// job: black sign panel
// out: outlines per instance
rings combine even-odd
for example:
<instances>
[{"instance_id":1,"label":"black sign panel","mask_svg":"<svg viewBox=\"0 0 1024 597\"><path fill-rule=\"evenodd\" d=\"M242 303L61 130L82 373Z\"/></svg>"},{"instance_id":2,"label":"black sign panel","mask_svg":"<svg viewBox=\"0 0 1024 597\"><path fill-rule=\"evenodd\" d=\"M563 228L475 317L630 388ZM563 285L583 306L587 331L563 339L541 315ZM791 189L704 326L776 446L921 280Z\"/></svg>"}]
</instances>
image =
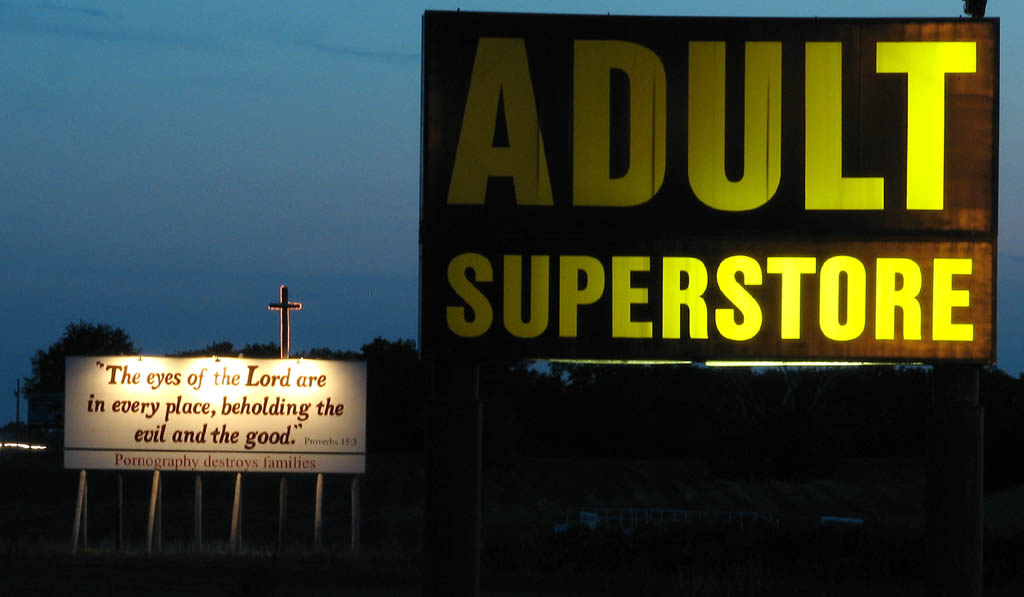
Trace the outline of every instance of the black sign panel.
<instances>
[{"instance_id":1,"label":"black sign panel","mask_svg":"<svg viewBox=\"0 0 1024 597\"><path fill-rule=\"evenodd\" d=\"M428 12L424 18L423 158L421 221L421 346L425 356L707 360L716 359L938 361L990 362L994 355L998 21L990 20L709 19Z\"/></svg>"}]
</instances>

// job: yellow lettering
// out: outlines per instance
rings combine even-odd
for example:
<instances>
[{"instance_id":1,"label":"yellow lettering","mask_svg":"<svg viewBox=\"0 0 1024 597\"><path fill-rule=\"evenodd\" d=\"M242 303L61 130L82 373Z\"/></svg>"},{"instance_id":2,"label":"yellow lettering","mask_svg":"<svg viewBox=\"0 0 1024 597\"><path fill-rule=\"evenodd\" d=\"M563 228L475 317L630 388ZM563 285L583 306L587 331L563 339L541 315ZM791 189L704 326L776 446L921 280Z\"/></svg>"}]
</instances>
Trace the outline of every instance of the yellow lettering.
<instances>
[{"instance_id":1,"label":"yellow lettering","mask_svg":"<svg viewBox=\"0 0 1024 597\"><path fill-rule=\"evenodd\" d=\"M530 321L524 321L522 314L522 255L505 255L503 261L503 319L506 330L514 336L521 338L531 338L539 336L548 327L549 299L549 255L533 255L530 260L530 277L529 303Z\"/></svg>"},{"instance_id":2,"label":"yellow lettering","mask_svg":"<svg viewBox=\"0 0 1024 597\"><path fill-rule=\"evenodd\" d=\"M762 272L759 263L749 256L737 255L725 258L719 266L716 275L718 285L723 295L735 305L738 309L726 308L715 309L716 327L721 335L729 340L742 341L751 339L758 333L762 324L762 313L759 305L752 295L745 289L743 285L760 285L762 281ZM743 275L743 283L738 283L737 274ZM742 317L742 322L737 321L737 309Z\"/></svg>"},{"instance_id":3,"label":"yellow lettering","mask_svg":"<svg viewBox=\"0 0 1024 597\"><path fill-rule=\"evenodd\" d=\"M801 275L816 273L816 259L812 257L768 257L766 265L767 273L781 275L781 339L799 339L801 332Z\"/></svg>"},{"instance_id":4,"label":"yellow lettering","mask_svg":"<svg viewBox=\"0 0 1024 597\"><path fill-rule=\"evenodd\" d=\"M865 328L866 312L866 271L864 265L854 257L846 256L836 256L824 261L820 274L819 321L822 332L828 338L839 341L848 341L859 337ZM840 274L846 274L846 323L840 322L841 299Z\"/></svg>"},{"instance_id":5,"label":"yellow lettering","mask_svg":"<svg viewBox=\"0 0 1024 597\"><path fill-rule=\"evenodd\" d=\"M699 259L687 257L664 257L662 266L663 286L662 307L662 337L668 339L679 339L681 332L681 309L684 305L688 308L689 320L689 338L708 339L708 311L703 295L707 288L708 280L707 269ZM686 288L681 288L681 275L684 271L688 279Z\"/></svg>"},{"instance_id":6,"label":"yellow lettering","mask_svg":"<svg viewBox=\"0 0 1024 597\"><path fill-rule=\"evenodd\" d=\"M631 274L636 271L650 271L650 257L619 257L612 257L612 336L616 338L653 338L653 322L636 322L631 319L631 306L635 304L646 304L648 300L648 289L633 287L631 283Z\"/></svg>"},{"instance_id":7,"label":"yellow lettering","mask_svg":"<svg viewBox=\"0 0 1024 597\"><path fill-rule=\"evenodd\" d=\"M922 287L922 275L920 267L914 260L903 258L877 258L876 263L876 297L875 338L882 340L895 340L895 308L901 308L903 318L903 338L909 340L921 340L921 309L918 296ZM897 276L902 280L900 287L897 287Z\"/></svg>"},{"instance_id":8,"label":"yellow lettering","mask_svg":"<svg viewBox=\"0 0 1024 597\"><path fill-rule=\"evenodd\" d=\"M517 205L553 205L553 198L538 118L535 98L529 71L524 40L517 38L479 38L448 195L448 204L484 204L488 176L512 176ZM493 140L497 120L499 99L502 99L507 129L508 147L494 147Z\"/></svg>"},{"instance_id":9,"label":"yellow lettering","mask_svg":"<svg viewBox=\"0 0 1024 597\"><path fill-rule=\"evenodd\" d=\"M560 256L559 269L559 337L577 337L577 319L579 306L591 304L597 301L604 292L604 271L600 261L593 257L587 256L570 256ZM580 273L584 274L586 279L582 287L580 285Z\"/></svg>"},{"instance_id":10,"label":"yellow lettering","mask_svg":"<svg viewBox=\"0 0 1024 597\"><path fill-rule=\"evenodd\" d=\"M838 42L807 42L805 49L806 62L805 67L805 209L810 210L879 210L884 208L884 178L846 178L842 176L842 44Z\"/></svg>"},{"instance_id":11,"label":"yellow lettering","mask_svg":"<svg viewBox=\"0 0 1024 597\"><path fill-rule=\"evenodd\" d=\"M976 42L878 42L876 48L876 70L880 73L907 73L907 102L908 114L907 137L907 210L943 210L944 171L945 73L976 73Z\"/></svg>"},{"instance_id":12,"label":"yellow lettering","mask_svg":"<svg viewBox=\"0 0 1024 597\"><path fill-rule=\"evenodd\" d=\"M698 199L710 207L725 211L743 211L757 208L769 201L779 186L781 174L781 42L746 42L745 49L743 176L736 182L729 180L725 173L726 43L718 42L690 42L689 81L688 173L691 186Z\"/></svg>"},{"instance_id":13,"label":"yellow lettering","mask_svg":"<svg viewBox=\"0 0 1024 597\"><path fill-rule=\"evenodd\" d=\"M665 171L666 123L666 76L662 62L651 50L637 44L623 41L581 40L575 42L573 104L573 205L598 206L634 206L648 201L662 187ZM611 73L613 69L622 71L629 77L629 168L623 176L611 179L609 160L611 145L610 110Z\"/></svg>"},{"instance_id":14,"label":"yellow lettering","mask_svg":"<svg viewBox=\"0 0 1024 597\"><path fill-rule=\"evenodd\" d=\"M467 277L467 271L473 270L476 282L493 282L493 268L485 256L475 253L464 253L453 258L449 264L447 272L448 280L451 287L473 312L474 316L471 322L468 318L465 306L447 306L446 311L447 324L450 330L457 335L463 337L478 337L488 330L493 320L493 311L488 299Z\"/></svg>"},{"instance_id":15,"label":"yellow lettering","mask_svg":"<svg viewBox=\"0 0 1024 597\"><path fill-rule=\"evenodd\" d=\"M952 308L970 306L970 290L953 288L953 275L972 275L973 261L968 258L935 258L933 264L933 299L932 336L934 340L973 341L974 324L952 323Z\"/></svg>"}]
</instances>

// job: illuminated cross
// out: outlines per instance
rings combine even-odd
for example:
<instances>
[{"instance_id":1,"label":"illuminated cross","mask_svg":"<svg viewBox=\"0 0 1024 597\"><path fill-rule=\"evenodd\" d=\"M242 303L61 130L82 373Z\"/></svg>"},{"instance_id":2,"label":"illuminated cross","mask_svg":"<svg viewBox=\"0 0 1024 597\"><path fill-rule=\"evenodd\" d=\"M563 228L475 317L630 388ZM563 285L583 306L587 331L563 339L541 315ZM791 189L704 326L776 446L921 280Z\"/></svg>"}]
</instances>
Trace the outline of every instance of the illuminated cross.
<instances>
[{"instance_id":1,"label":"illuminated cross","mask_svg":"<svg viewBox=\"0 0 1024 597\"><path fill-rule=\"evenodd\" d=\"M290 343L290 323L289 310L302 310L302 304L297 302L289 302L288 297L288 289L286 285L281 285L280 290L280 302L276 303L272 303L268 305L268 310L279 310L281 319L280 332L280 358L284 359L289 357Z\"/></svg>"}]
</instances>

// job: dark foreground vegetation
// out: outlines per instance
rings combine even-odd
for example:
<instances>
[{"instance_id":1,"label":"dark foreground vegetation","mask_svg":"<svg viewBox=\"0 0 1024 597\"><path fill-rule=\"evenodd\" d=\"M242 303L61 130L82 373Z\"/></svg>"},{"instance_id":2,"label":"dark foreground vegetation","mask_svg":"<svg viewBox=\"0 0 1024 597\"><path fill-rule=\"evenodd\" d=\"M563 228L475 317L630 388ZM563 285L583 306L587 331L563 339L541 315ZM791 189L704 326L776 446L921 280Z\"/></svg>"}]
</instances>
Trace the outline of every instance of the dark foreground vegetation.
<instances>
[{"instance_id":1,"label":"dark foreground vegetation","mask_svg":"<svg viewBox=\"0 0 1024 597\"><path fill-rule=\"evenodd\" d=\"M482 583L484 595L686 595L699 596L784 595L791 596L924 595L923 577L927 554L924 518L925 472L922 460L856 459L841 462L829 478L797 480L757 479L740 480L718 477L706 460L594 459L519 459L514 464L490 465L485 469ZM350 477L327 476L324 547L312 550L313 478L291 474L288 541L284 554L275 554L278 476L255 474L245 476L242 554L231 554L227 547L233 480L229 474L204 474L204 542L201 554L192 549L193 472L164 472L163 551L146 557L144 545L150 474L124 472L127 542L124 552L116 549L115 473L90 472L88 545L72 557L70 539L77 472L59 469L59 456L5 455L0 462L0 595L292 595L316 593L351 595L418 595L422 576L422 458L415 455L376 455L369 458L367 474L362 478L361 547L359 554L350 553ZM1024 491L1010 490L989 496L986 547L986 595L1019 595L1024 587L1024 519ZM698 522L640 526L625 530L614 524L580 525L580 510L597 506L771 513L777 517L767 522ZM862 518L863 524L821 524L823 514Z\"/></svg>"},{"instance_id":2,"label":"dark foreground vegetation","mask_svg":"<svg viewBox=\"0 0 1024 597\"><path fill-rule=\"evenodd\" d=\"M694 366L632 366L497 362L482 364L480 393L484 403L483 590L485 595L785 595L789 596L924 595L926 470L925 449L933 380L927 368L771 369L717 369ZM290 595L316 593L352 595L418 595L422 576L423 424L430 394L430 369L419 360L413 341L378 339L357 351L309 350L304 357L365 359L368 363L368 465L362 478L361 551L350 553L350 476L327 476L324 547L312 550L313 479L290 474L288 540L285 553L275 554L278 476L257 473L245 476L242 554L226 550L234 479L228 474L203 474L203 552L193 549L193 472L164 473L163 551L146 558L144 544L150 473L124 472L127 544L121 552L115 544L115 473L90 471L88 546L73 557L69 551L77 472L62 470L59 433L8 426L0 435L49 443L44 454L0 453L0 595ZM981 372L981 399L985 408L986 596L1024 595L1024 467L1020 466L1019 430L1024 426L1024 381L992 367ZM771 514L768 522L724 522L720 519L622 528L606 522L584 525L581 510L603 507ZM67 336L34 359L30 389L53 392L64 380L51 369L67 355L86 349ZM276 345L236 346L222 341L184 354L276 356ZM94 335L96 325L81 324L71 332ZM823 516L860 520L856 523L822 523ZM121 351L134 351L124 334ZM103 333L83 343L110 340Z\"/></svg>"}]
</instances>

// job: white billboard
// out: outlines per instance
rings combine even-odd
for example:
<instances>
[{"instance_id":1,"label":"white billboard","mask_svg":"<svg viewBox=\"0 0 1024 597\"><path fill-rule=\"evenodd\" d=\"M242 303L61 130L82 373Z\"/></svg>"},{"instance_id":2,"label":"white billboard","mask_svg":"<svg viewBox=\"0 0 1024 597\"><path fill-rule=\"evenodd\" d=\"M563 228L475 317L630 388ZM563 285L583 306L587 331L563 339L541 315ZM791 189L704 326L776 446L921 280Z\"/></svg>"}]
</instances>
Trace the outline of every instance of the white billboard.
<instances>
[{"instance_id":1,"label":"white billboard","mask_svg":"<svg viewBox=\"0 0 1024 597\"><path fill-rule=\"evenodd\" d=\"M365 465L366 364L358 361L328 361L296 358L272 359L211 357L189 358L138 356L67 357L65 395L65 468L256 472L364 473Z\"/></svg>"}]
</instances>

